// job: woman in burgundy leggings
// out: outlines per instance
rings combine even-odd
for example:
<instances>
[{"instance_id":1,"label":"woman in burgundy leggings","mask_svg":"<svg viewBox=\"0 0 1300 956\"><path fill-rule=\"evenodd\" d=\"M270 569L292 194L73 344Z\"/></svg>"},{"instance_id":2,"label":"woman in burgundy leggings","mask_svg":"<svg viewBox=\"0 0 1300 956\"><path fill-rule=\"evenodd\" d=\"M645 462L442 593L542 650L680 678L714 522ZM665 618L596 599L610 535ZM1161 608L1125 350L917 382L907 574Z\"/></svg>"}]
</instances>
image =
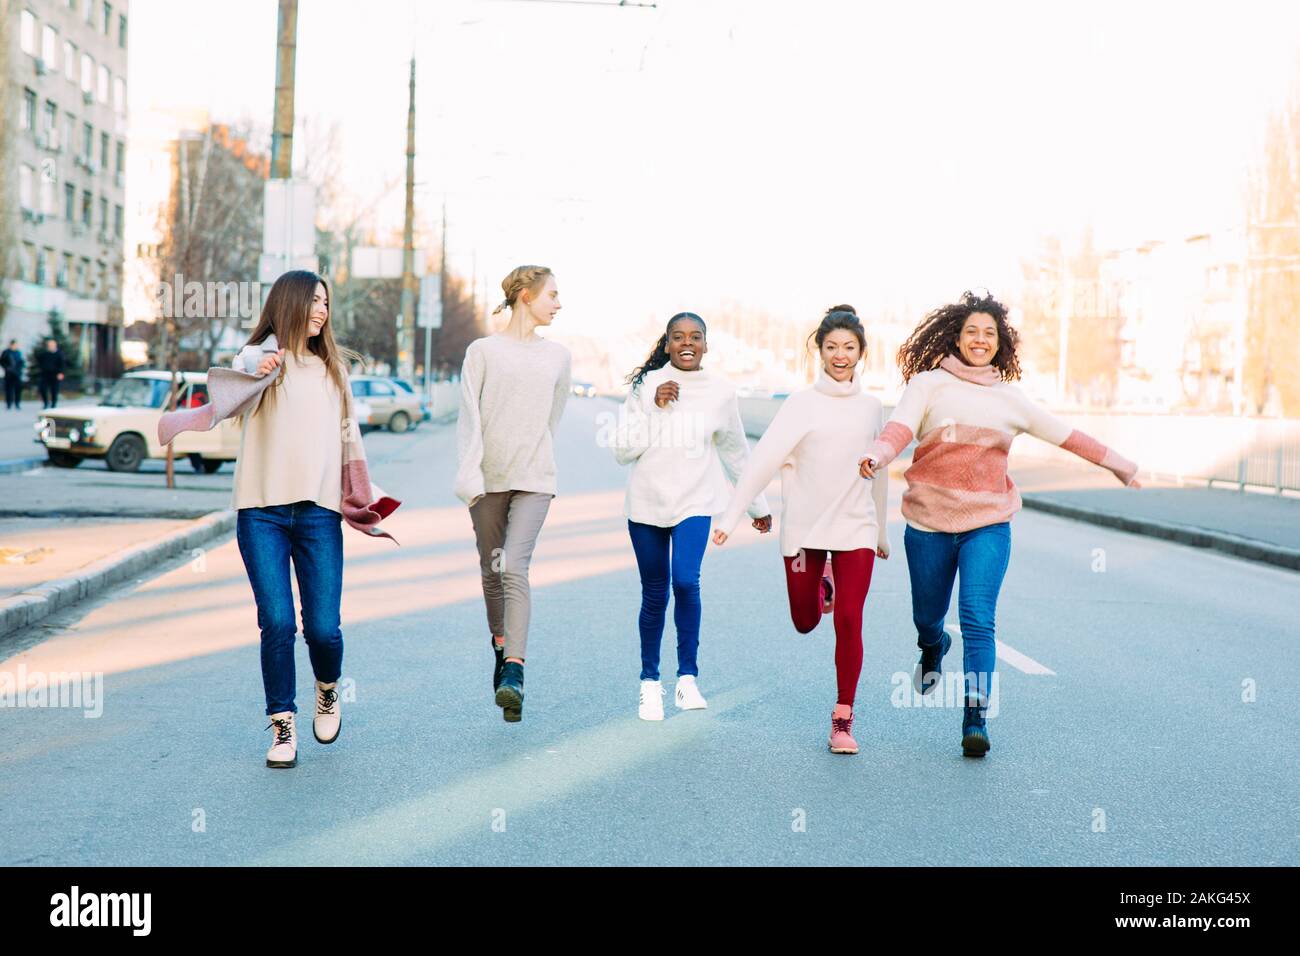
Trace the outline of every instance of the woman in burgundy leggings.
<instances>
[{"instance_id":1,"label":"woman in burgundy leggings","mask_svg":"<svg viewBox=\"0 0 1300 956\"><path fill-rule=\"evenodd\" d=\"M780 469L782 480L781 550L784 558L791 615L796 629L803 634L813 630L830 604L836 635L837 702L833 710L829 747L832 753L857 754L858 746L852 735L853 706L863 658L862 616L875 559L890 556L886 527L887 474L883 471L871 481L862 481L856 472L862 440L871 443L884 425L881 401L863 392L856 372L865 352L864 326L850 305L830 308L812 337L818 348L821 367L815 384L789 395L757 445L724 513L717 522L713 541L721 546L738 523L742 512ZM823 578L828 556L835 578L833 599Z\"/></svg>"}]
</instances>

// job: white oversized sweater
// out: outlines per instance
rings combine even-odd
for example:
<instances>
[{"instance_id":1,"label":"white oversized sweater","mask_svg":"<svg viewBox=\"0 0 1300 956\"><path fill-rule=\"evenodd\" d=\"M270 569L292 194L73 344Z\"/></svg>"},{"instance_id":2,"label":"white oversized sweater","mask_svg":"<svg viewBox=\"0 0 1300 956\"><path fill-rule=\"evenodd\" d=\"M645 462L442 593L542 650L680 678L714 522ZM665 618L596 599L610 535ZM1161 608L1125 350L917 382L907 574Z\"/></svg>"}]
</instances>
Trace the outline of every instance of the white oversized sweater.
<instances>
[{"instance_id":1,"label":"white oversized sweater","mask_svg":"<svg viewBox=\"0 0 1300 956\"><path fill-rule=\"evenodd\" d=\"M751 459L716 527L730 535L738 522L745 501L767 485L778 470L781 474L782 508L780 519L780 548L783 556L795 556L802 548L841 551L876 548L889 545L886 529L887 473L883 470L874 480L862 479L858 471L862 448L876 438L884 424L882 402L862 391L857 374L848 382L836 382L820 370L815 384L790 395L783 403L752 453Z\"/></svg>"},{"instance_id":2,"label":"white oversized sweater","mask_svg":"<svg viewBox=\"0 0 1300 956\"><path fill-rule=\"evenodd\" d=\"M461 398L457 432L459 463L454 490L459 499L472 506L486 493L515 490L555 494L557 490L553 437L571 388L571 357L568 348L539 336L524 341L504 334L494 334L476 340L468 347L462 367Z\"/></svg>"},{"instance_id":3,"label":"white oversized sweater","mask_svg":"<svg viewBox=\"0 0 1300 956\"><path fill-rule=\"evenodd\" d=\"M670 365L648 372L641 383L629 392L609 441L619 464L632 464L625 500L624 514L633 522L671 528L688 517L718 515L726 508L732 487L748 464L749 450L733 385L703 369L684 371ZM653 402L657 388L667 380L679 383L679 398L661 409ZM755 519L771 513L761 487L747 502L749 515Z\"/></svg>"}]
</instances>

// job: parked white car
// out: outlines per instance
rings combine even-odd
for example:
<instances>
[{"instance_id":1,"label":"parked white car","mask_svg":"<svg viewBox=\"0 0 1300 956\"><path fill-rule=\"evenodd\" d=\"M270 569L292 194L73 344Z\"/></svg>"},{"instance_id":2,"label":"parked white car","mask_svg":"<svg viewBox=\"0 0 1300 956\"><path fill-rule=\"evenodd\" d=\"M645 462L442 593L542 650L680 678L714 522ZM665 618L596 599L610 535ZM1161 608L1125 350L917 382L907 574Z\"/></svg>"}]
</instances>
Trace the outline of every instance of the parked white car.
<instances>
[{"instance_id":1,"label":"parked white car","mask_svg":"<svg viewBox=\"0 0 1300 956\"><path fill-rule=\"evenodd\" d=\"M83 404L44 410L35 422L36 441L45 447L51 464L60 467L75 467L88 458L103 459L111 471L136 472L144 460L166 458L166 448L158 443L157 422L168 406L172 373L164 370L132 371L114 383L96 404ZM229 419L208 432L183 432L173 442L176 457L188 457L195 471L214 474L224 462L237 460L240 440L240 425ZM200 406L208 401L206 373L183 372L179 377L178 408Z\"/></svg>"}]
</instances>

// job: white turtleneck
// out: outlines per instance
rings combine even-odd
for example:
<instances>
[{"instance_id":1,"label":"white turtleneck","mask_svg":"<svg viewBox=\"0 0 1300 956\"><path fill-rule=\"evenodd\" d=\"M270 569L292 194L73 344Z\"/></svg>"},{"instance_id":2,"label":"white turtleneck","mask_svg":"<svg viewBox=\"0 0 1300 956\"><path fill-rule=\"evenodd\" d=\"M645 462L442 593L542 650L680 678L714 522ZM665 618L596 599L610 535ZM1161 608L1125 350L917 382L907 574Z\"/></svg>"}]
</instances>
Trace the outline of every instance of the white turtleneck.
<instances>
[{"instance_id":1,"label":"white turtleneck","mask_svg":"<svg viewBox=\"0 0 1300 956\"><path fill-rule=\"evenodd\" d=\"M646 374L641 384L629 392L609 440L619 464L632 464L625 500L625 515L633 522L671 528L689 516L715 516L727 506L731 486L745 469L750 454L733 385L705 370L685 371L669 365ZM739 507L755 518L771 514L768 504L759 487ZM679 383L679 398L662 409L654 404L655 390L667 380Z\"/></svg>"},{"instance_id":2,"label":"white turtleneck","mask_svg":"<svg viewBox=\"0 0 1300 956\"><path fill-rule=\"evenodd\" d=\"M882 402L862 391L857 371L849 382L836 382L819 369L815 384L792 394L785 400L752 453L750 463L737 485L731 502L715 526L730 535L739 520L743 503L766 486L779 469L782 483L782 512L780 518L780 546L783 556L794 556L803 548L845 551L889 545L886 529L887 473L882 470L876 479L862 479L857 468L862 449L880 433L884 423Z\"/></svg>"}]
</instances>

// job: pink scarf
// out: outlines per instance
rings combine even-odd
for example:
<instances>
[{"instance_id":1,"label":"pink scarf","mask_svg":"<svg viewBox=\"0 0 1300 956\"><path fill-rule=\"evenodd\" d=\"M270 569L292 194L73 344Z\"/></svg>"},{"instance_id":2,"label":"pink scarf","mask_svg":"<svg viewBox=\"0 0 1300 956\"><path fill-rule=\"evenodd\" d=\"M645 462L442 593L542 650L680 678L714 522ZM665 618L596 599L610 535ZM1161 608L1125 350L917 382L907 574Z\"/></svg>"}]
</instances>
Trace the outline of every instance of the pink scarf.
<instances>
[{"instance_id":1,"label":"pink scarf","mask_svg":"<svg viewBox=\"0 0 1300 956\"><path fill-rule=\"evenodd\" d=\"M159 442L166 445L183 431L209 431L221 421L256 410L264 392L278 376L269 374L261 377L225 367L213 367L208 370L207 385L209 402L202 406L172 411L161 415L158 426ZM340 510L345 521L353 528L369 536L394 538L380 528L380 522L400 507L400 501L386 495L370 482L364 448L354 413L351 389L345 387L342 462L342 498ZM271 341L271 352L277 350Z\"/></svg>"},{"instance_id":2,"label":"pink scarf","mask_svg":"<svg viewBox=\"0 0 1300 956\"><path fill-rule=\"evenodd\" d=\"M962 380L976 384L989 386L997 384L1002 381L1000 371L992 365L981 366L977 367L968 365L959 357L949 353L941 361L938 367L947 371Z\"/></svg>"}]
</instances>

